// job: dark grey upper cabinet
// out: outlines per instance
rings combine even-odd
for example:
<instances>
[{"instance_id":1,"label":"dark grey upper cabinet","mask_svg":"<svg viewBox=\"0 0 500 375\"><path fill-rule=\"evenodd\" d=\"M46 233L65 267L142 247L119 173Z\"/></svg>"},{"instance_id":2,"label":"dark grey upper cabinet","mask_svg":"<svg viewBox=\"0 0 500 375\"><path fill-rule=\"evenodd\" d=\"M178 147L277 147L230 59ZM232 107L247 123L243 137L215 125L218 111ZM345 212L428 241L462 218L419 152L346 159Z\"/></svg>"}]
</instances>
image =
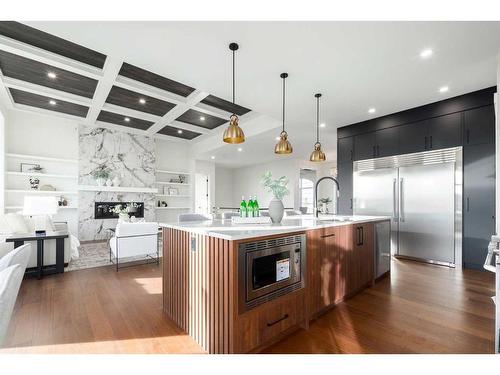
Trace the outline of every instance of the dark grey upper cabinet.
<instances>
[{"instance_id":1,"label":"dark grey upper cabinet","mask_svg":"<svg viewBox=\"0 0 500 375\"><path fill-rule=\"evenodd\" d=\"M428 120L428 150L440 149L462 145L461 131L462 127L462 113L453 113L448 115L432 118Z\"/></svg>"},{"instance_id":2,"label":"dark grey upper cabinet","mask_svg":"<svg viewBox=\"0 0 500 375\"><path fill-rule=\"evenodd\" d=\"M337 177L339 184L339 189L338 212L340 214L347 215L351 215L353 211L352 203L353 193L353 162L345 162L343 163L339 163L337 167Z\"/></svg>"},{"instance_id":3,"label":"dark grey upper cabinet","mask_svg":"<svg viewBox=\"0 0 500 375\"><path fill-rule=\"evenodd\" d=\"M482 265L486 256L488 244L491 237L495 230L495 143L464 146L463 151L463 166L464 170L463 179L463 262L465 267L470 268L482 269Z\"/></svg>"},{"instance_id":4,"label":"dark grey upper cabinet","mask_svg":"<svg viewBox=\"0 0 500 375\"><path fill-rule=\"evenodd\" d=\"M494 105L487 106L469 110L464 112L464 145L473 145L485 143L493 143L495 140L495 120Z\"/></svg>"},{"instance_id":5,"label":"dark grey upper cabinet","mask_svg":"<svg viewBox=\"0 0 500 375\"><path fill-rule=\"evenodd\" d=\"M337 154L337 163L341 163L350 161L351 163L353 160L353 151L354 141L353 137L345 137L347 138L342 138L338 139Z\"/></svg>"},{"instance_id":6,"label":"dark grey upper cabinet","mask_svg":"<svg viewBox=\"0 0 500 375\"><path fill-rule=\"evenodd\" d=\"M399 153L399 127L393 127L391 128L383 129L375 132L376 152L376 157L380 157L396 155Z\"/></svg>"},{"instance_id":7,"label":"dark grey upper cabinet","mask_svg":"<svg viewBox=\"0 0 500 375\"><path fill-rule=\"evenodd\" d=\"M399 126L399 154L405 154L424 151L426 150L426 142L428 130L428 120L423 120L425 121L420 121L401 126Z\"/></svg>"},{"instance_id":8,"label":"dark grey upper cabinet","mask_svg":"<svg viewBox=\"0 0 500 375\"><path fill-rule=\"evenodd\" d=\"M363 134L354 137L354 160L359 160L370 159L374 158L376 154L375 141L375 132L372 132Z\"/></svg>"}]
</instances>

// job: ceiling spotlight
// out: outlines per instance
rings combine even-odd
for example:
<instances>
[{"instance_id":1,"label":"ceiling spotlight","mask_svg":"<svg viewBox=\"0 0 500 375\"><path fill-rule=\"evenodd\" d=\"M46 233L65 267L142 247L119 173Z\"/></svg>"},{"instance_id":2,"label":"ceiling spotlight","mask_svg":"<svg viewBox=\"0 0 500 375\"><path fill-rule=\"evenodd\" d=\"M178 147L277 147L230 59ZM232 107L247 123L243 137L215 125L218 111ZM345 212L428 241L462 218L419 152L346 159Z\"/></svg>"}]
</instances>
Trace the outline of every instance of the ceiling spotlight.
<instances>
[{"instance_id":1,"label":"ceiling spotlight","mask_svg":"<svg viewBox=\"0 0 500 375\"><path fill-rule=\"evenodd\" d=\"M129 117L125 117L124 120L126 122L130 122L130 118Z\"/></svg>"},{"instance_id":2,"label":"ceiling spotlight","mask_svg":"<svg viewBox=\"0 0 500 375\"><path fill-rule=\"evenodd\" d=\"M177 131L178 134L182 134L183 132L184 131L180 129L178 130Z\"/></svg>"},{"instance_id":3,"label":"ceiling spotlight","mask_svg":"<svg viewBox=\"0 0 500 375\"><path fill-rule=\"evenodd\" d=\"M146 102L146 100L144 98L140 98L139 101L140 104L145 104Z\"/></svg>"},{"instance_id":4,"label":"ceiling spotlight","mask_svg":"<svg viewBox=\"0 0 500 375\"><path fill-rule=\"evenodd\" d=\"M325 123L321 123L320 126L321 128L325 128L326 126L326 124Z\"/></svg>"},{"instance_id":5,"label":"ceiling spotlight","mask_svg":"<svg viewBox=\"0 0 500 375\"><path fill-rule=\"evenodd\" d=\"M55 105L58 103L54 100L49 100L49 104L54 106Z\"/></svg>"},{"instance_id":6,"label":"ceiling spotlight","mask_svg":"<svg viewBox=\"0 0 500 375\"><path fill-rule=\"evenodd\" d=\"M444 93L449 91L449 90L448 86L444 86L440 88L439 91L440 93Z\"/></svg>"},{"instance_id":7,"label":"ceiling spotlight","mask_svg":"<svg viewBox=\"0 0 500 375\"><path fill-rule=\"evenodd\" d=\"M48 72L47 75L50 79L55 79L57 77L55 73L53 72Z\"/></svg>"},{"instance_id":8,"label":"ceiling spotlight","mask_svg":"<svg viewBox=\"0 0 500 375\"><path fill-rule=\"evenodd\" d=\"M240 147L241 148L238 148L239 153L240 152L244 150Z\"/></svg>"},{"instance_id":9,"label":"ceiling spotlight","mask_svg":"<svg viewBox=\"0 0 500 375\"><path fill-rule=\"evenodd\" d=\"M433 52L432 49L424 49L426 50L421 51L420 56L422 58L428 58L428 57L432 56Z\"/></svg>"},{"instance_id":10,"label":"ceiling spotlight","mask_svg":"<svg viewBox=\"0 0 500 375\"><path fill-rule=\"evenodd\" d=\"M214 160L215 158L215 156L211 156L211 159Z\"/></svg>"},{"instance_id":11,"label":"ceiling spotlight","mask_svg":"<svg viewBox=\"0 0 500 375\"><path fill-rule=\"evenodd\" d=\"M205 117L203 116L201 116L199 117L200 121L205 121Z\"/></svg>"},{"instance_id":12,"label":"ceiling spotlight","mask_svg":"<svg viewBox=\"0 0 500 375\"><path fill-rule=\"evenodd\" d=\"M376 112L376 109L374 108L369 108L368 113L372 114Z\"/></svg>"}]
</instances>

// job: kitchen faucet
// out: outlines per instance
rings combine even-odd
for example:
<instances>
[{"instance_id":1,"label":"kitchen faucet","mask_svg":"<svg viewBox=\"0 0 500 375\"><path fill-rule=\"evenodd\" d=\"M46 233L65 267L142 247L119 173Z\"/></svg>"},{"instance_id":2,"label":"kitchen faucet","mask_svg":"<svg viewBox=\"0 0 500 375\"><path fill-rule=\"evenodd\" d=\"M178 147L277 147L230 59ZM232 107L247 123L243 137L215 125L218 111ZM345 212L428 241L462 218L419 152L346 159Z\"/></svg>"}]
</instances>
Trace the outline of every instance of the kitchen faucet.
<instances>
[{"instance_id":1,"label":"kitchen faucet","mask_svg":"<svg viewBox=\"0 0 500 375\"><path fill-rule=\"evenodd\" d=\"M334 197L335 201L334 208L334 214L337 214L338 206L338 195L340 191L340 187L338 181L334 177L328 176L326 176L321 178L315 183L314 204L314 213L317 218L319 215L318 205L317 203L318 197L317 199L318 186L320 182L326 179L332 180L337 186L337 192L336 194L334 190Z\"/></svg>"}]
</instances>

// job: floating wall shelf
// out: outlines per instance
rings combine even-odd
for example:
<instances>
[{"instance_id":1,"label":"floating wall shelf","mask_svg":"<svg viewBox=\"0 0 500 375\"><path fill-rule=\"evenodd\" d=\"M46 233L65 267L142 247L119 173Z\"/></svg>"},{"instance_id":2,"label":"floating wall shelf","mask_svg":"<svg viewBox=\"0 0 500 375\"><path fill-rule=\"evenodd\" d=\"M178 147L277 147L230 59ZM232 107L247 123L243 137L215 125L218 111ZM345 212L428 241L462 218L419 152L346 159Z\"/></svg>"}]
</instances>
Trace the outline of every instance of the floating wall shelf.
<instances>
[{"instance_id":1,"label":"floating wall shelf","mask_svg":"<svg viewBox=\"0 0 500 375\"><path fill-rule=\"evenodd\" d=\"M35 176L44 177L57 178L61 178L76 179L79 177L76 175L70 175L41 173L18 172L15 171L7 171L6 173L7 175L24 176L29 176L27 177Z\"/></svg>"},{"instance_id":2,"label":"floating wall shelf","mask_svg":"<svg viewBox=\"0 0 500 375\"><path fill-rule=\"evenodd\" d=\"M111 186L105 186L83 185L79 185L78 188L79 191L85 191L108 192L120 192L143 193L152 193L156 194L159 190L157 188L137 187L125 187L117 186L119 187Z\"/></svg>"},{"instance_id":3,"label":"floating wall shelf","mask_svg":"<svg viewBox=\"0 0 500 375\"><path fill-rule=\"evenodd\" d=\"M29 160L39 160L48 161L61 162L74 163L78 163L78 159L62 158L58 158L52 157L42 156L23 154L7 153L6 156L12 158L22 159Z\"/></svg>"}]
</instances>

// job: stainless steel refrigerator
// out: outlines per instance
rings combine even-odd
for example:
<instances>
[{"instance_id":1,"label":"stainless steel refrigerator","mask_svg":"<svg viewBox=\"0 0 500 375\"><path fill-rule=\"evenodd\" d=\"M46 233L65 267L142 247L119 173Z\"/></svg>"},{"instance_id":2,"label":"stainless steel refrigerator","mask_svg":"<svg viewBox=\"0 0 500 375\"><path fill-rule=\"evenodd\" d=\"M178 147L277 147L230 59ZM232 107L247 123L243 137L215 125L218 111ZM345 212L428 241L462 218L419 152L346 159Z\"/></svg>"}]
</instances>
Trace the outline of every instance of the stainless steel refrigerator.
<instances>
[{"instance_id":1,"label":"stainless steel refrigerator","mask_svg":"<svg viewBox=\"0 0 500 375\"><path fill-rule=\"evenodd\" d=\"M353 211L355 215L382 215L391 217L391 253L396 256L450 266L461 264L461 239L461 147L442 150L425 152L354 162L353 187Z\"/></svg>"}]
</instances>

